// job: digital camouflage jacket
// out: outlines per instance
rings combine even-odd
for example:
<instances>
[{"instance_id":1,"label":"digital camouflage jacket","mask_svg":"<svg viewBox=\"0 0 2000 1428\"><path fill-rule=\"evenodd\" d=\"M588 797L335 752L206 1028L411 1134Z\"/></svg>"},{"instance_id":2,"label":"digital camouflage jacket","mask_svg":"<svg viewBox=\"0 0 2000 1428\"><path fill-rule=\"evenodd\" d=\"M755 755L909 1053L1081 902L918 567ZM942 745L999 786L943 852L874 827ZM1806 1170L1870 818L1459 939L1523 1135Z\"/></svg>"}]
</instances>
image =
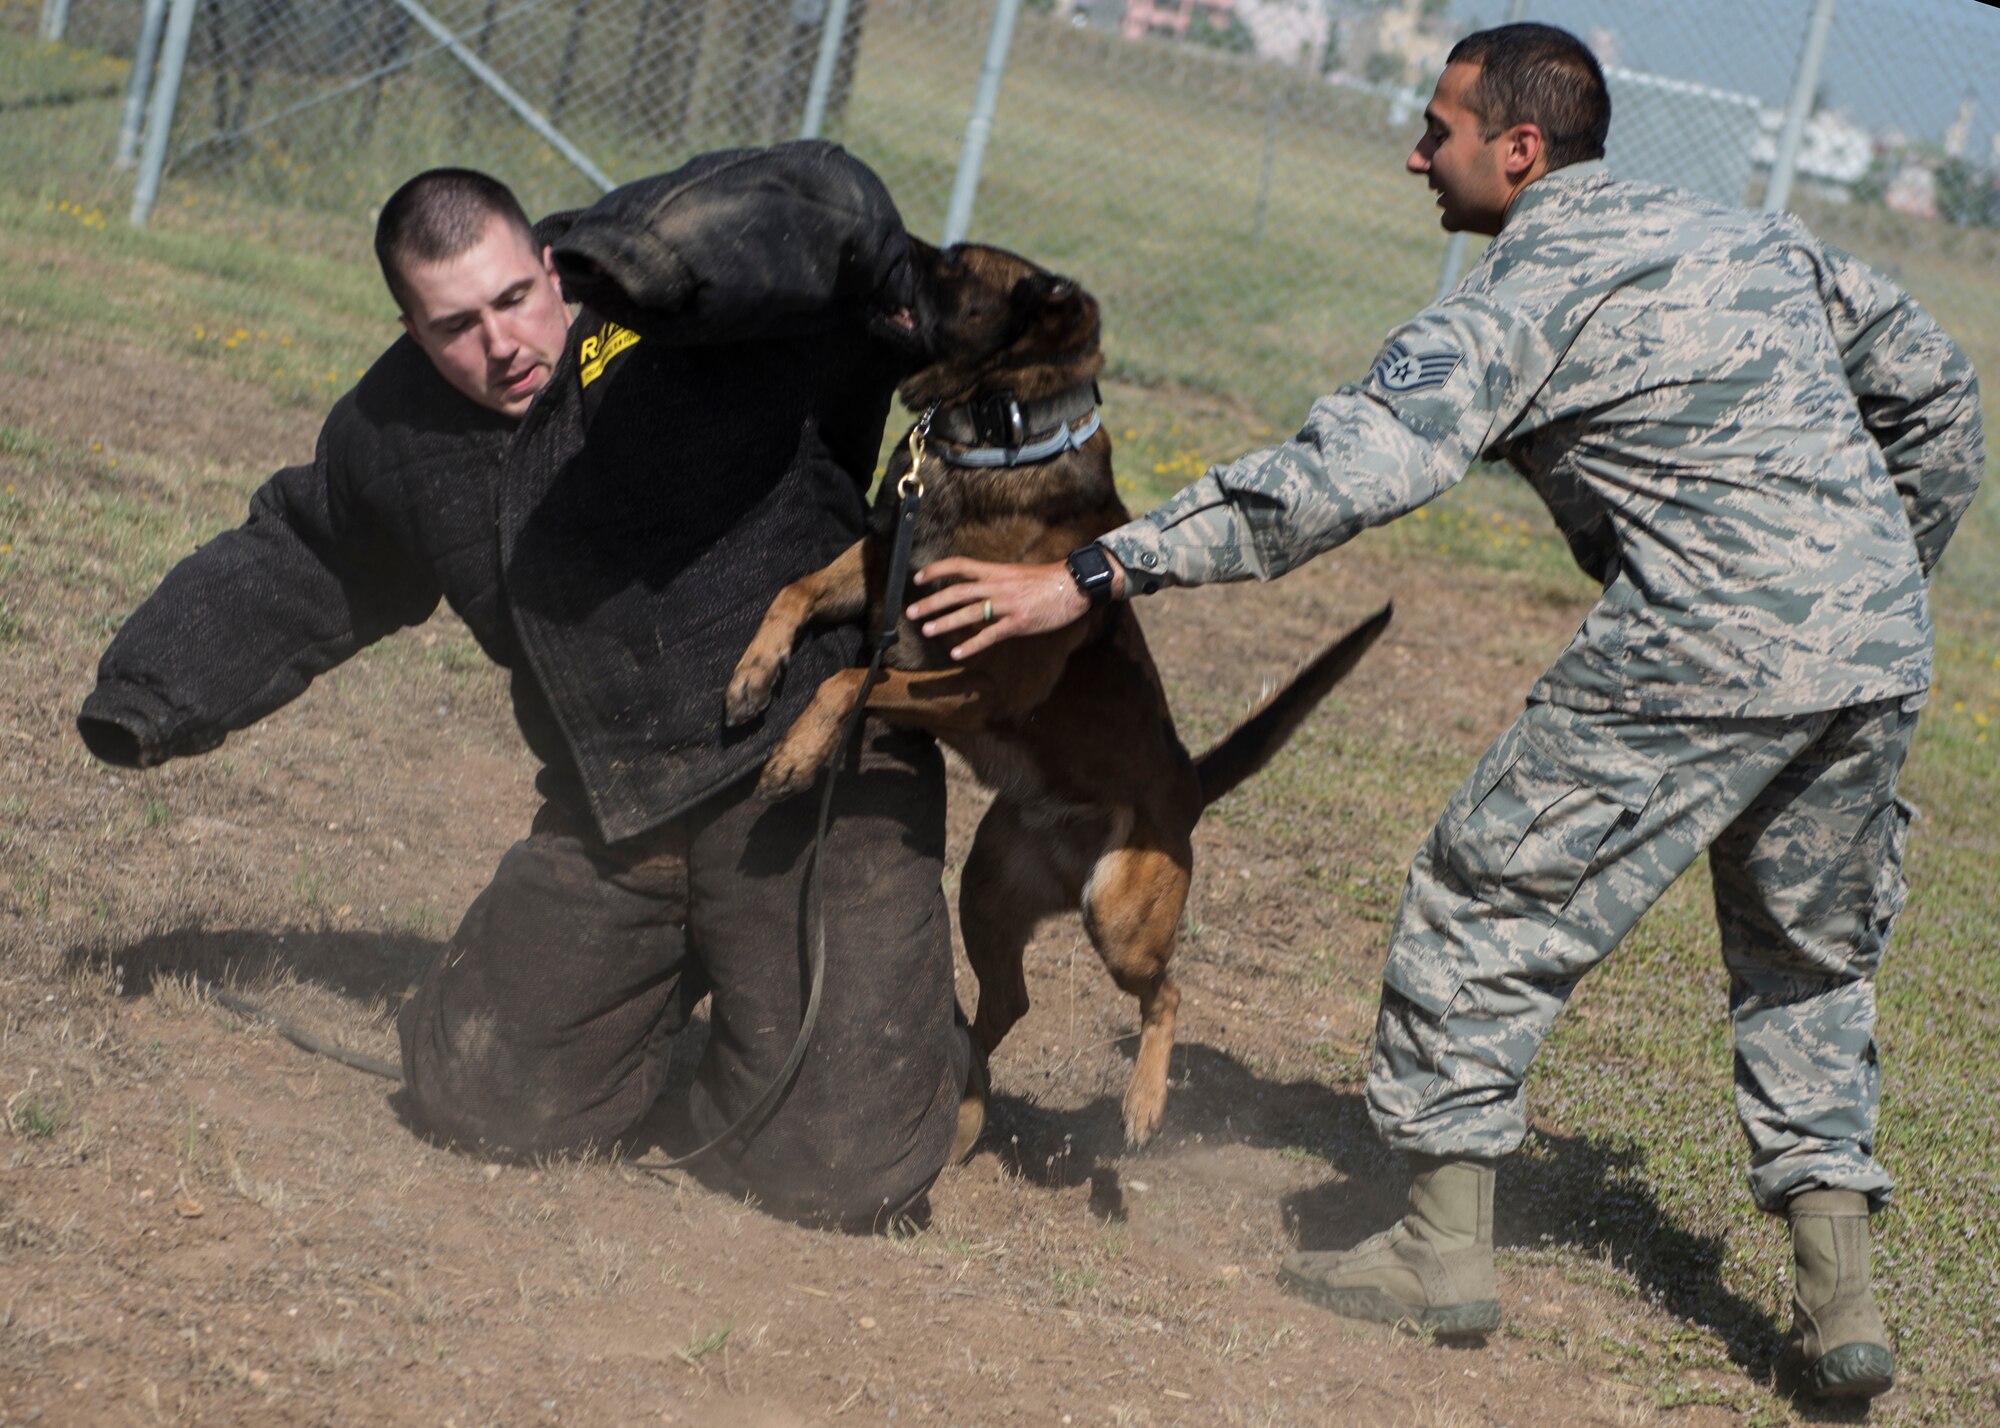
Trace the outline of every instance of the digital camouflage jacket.
<instances>
[{"instance_id":1,"label":"digital camouflage jacket","mask_svg":"<svg viewBox=\"0 0 2000 1428\"><path fill-rule=\"evenodd\" d=\"M1665 717L1783 715L1921 693L1929 687L1932 638L1925 582L1974 494L1984 461L1977 382L1966 356L1921 309L1885 277L1817 240L1793 218L1719 206L1681 191L1612 179L1596 162L1546 175L1518 195L1500 234L1459 289L1393 332L1366 378L1316 402L1295 438L1210 471L1166 504L1103 538L1140 587L1272 577L1444 493L1479 459L1509 461L1542 495L1583 569L1604 582L1604 594L1530 698Z\"/></svg>"}]
</instances>

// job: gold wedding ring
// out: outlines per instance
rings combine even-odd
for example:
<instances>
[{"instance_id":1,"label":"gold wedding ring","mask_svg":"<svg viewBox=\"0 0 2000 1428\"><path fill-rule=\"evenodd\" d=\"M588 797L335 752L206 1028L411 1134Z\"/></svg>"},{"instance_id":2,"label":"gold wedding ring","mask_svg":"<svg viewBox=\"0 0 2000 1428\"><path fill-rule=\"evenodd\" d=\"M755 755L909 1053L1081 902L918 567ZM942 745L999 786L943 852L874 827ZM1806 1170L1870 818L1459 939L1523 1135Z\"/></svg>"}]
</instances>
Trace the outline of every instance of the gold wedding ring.
<instances>
[{"instance_id":1,"label":"gold wedding ring","mask_svg":"<svg viewBox=\"0 0 2000 1428\"><path fill-rule=\"evenodd\" d=\"M983 619L985 623L992 623L995 618L995 612L992 600L989 598L983 603Z\"/></svg>"}]
</instances>

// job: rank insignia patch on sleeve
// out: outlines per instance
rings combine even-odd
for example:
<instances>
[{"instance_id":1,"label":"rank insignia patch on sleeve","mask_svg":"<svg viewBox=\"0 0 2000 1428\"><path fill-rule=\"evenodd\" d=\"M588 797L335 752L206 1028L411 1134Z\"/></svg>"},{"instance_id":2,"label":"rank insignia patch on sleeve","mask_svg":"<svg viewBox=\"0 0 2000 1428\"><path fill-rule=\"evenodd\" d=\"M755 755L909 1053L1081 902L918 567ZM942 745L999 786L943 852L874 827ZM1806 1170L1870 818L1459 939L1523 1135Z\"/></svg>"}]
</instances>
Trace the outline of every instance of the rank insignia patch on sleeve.
<instances>
[{"instance_id":1,"label":"rank insignia patch on sleeve","mask_svg":"<svg viewBox=\"0 0 2000 1428\"><path fill-rule=\"evenodd\" d=\"M1369 379L1392 393L1407 393L1441 385L1450 377L1462 360L1462 353L1447 350L1413 353L1398 339L1390 343L1378 357L1369 374Z\"/></svg>"}]
</instances>

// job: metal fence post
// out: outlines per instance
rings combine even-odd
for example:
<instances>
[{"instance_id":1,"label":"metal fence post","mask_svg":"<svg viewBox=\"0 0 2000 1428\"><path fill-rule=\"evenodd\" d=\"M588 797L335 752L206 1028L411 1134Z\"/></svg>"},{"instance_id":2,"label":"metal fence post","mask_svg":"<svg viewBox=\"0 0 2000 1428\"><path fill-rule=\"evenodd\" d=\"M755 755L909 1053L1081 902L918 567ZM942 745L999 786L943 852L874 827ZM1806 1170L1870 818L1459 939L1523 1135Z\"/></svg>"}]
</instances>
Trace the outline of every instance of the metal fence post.
<instances>
[{"instance_id":1,"label":"metal fence post","mask_svg":"<svg viewBox=\"0 0 2000 1428\"><path fill-rule=\"evenodd\" d=\"M147 100L167 13L167 0L146 0L122 114L114 167L122 170L131 166L137 154Z\"/></svg>"},{"instance_id":2,"label":"metal fence post","mask_svg":"<svg viewBox=\"0 0 2000 1428\"><path fill-rule=\"evenodd\" d=\"M969 226L981 168L1009 48L1021 0L996 0L985 56L965 134L940 241L944 247L962 240Z\"/></svg>"},{"instance_id":3,"label":"metal fence post","mask_svg":"<svg viewBox=\"0 0 2000 1428\"><path fill-rule=\"evenodd\" d=\"M811 78L799 137L804 139L820 138L849 12L849 0L830 0L824 19L820 44Z\"/></svg>"},{"instance_id":4,"label":"metal fence post","mask_svg":"<svg viewBox=\"0 0 2000 1428\"><path fill-rule=\"evenodd\" d=\"M574 0L569 26L549 115L551 122L557 124L561 122L571 90L585 25L591 0Z\"/></svg>"},{"instance_id":5,"label":"metal fence post","mask_svg":"<svg viewBox=\"0 0 2000 1428\"><path fill-rule=\"evenodd\" d=\"M1834 7L1834 0L1815 0L1794 83L1782 124L1762 207L1766 212L1781 212L1787 206L1802 136L1819 83Z\"/></svg>"},{"instance_id":6,"label":"metal fence post","mask_svg":"<svg viewBox=\"0 0 2000 1428\"><path fill-rule=\"evenodd\" d=\"M130 217L131 226L145 227L156 199L165 166L181 79L199 0L173 0L165 34L158 78L154 87L141 156L140 170Z\"/></svg>"},{"instance_id":7,"label":"metal fence post","mask_svg":"<svg viewBox=\"0 0 2000 1428\"><path fill-rule=\"evenodd\" d=\"M65 38L67 21L71 0L44 0L39 30L39 38L44 41L59 42Z\"/></svg>"},{"instance_id":8,"label":"metal fence post","mask_svg":"<svg viewBox=\"0 0 2000 1428\"><path fill-rule=\"evenodd\" d=\"M1280 90L1274 85L1267 102L1259 179L1253 215L1251 242L1253 246L1261 246L1264 238L1274 169L1280 104Z\"/></svg>"}]
</instances>

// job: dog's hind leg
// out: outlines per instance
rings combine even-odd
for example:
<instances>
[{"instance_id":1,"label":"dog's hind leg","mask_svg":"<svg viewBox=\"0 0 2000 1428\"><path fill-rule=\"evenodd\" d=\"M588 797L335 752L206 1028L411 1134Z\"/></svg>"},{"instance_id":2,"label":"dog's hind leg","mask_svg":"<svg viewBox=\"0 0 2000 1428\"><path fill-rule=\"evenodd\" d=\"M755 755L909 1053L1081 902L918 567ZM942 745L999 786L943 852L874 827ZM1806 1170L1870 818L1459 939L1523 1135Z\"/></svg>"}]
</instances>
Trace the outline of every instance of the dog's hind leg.
<instances>
[{"instance_id":1,"label":"dog's hind leg","mask_svg":"<svg viewBox=\"0 0 2000 1428\"><path fill-rule=\"evenodd\" d=\"M1025 949L1038 922L1073 905L1077 890L1061 876L1060 860L1052 856L1051 830L1026 827L1016 806L1003 797L995 800L980 824L962 873L960 899L961 931L969 961L980 989L973 1029L975 1041L989 1056L1029 1008L1029 997L1022 963Z\"/></svg>"},{"instance_id":2,"label":"dog's hind leg","mask_svg":"<svg viewBox=\"0 0 2000 1428\"><path fill-rule=\"evenodd\" d=\"M1192 851L1186 833L1164 829L1141 813L1120 811L1109 845L1098 860L1083 893L1083 916L1093 944L1117 984L1140 1001L1140 1041L1123 1108L1127 1142L1135 1148L1145 1145L1160 1125L1166 1097L1168 1067L1180 994L1168 967L1191 879Z\"/></svg>"}]
</instances>

